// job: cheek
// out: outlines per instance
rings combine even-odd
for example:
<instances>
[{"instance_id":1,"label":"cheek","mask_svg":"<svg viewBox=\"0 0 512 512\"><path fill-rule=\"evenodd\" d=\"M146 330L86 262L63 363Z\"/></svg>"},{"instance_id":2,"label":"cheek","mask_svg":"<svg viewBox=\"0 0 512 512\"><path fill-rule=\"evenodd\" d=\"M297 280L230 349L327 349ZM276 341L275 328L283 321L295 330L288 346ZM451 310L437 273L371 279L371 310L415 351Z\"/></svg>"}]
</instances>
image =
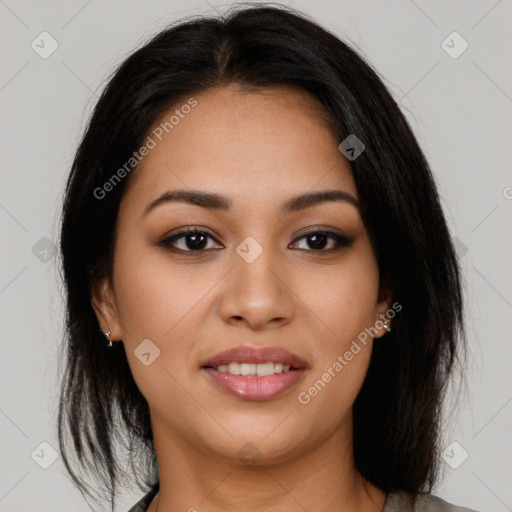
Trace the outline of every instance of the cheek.
<instances>
[{"instance_id":1,"label":"cheek","mask_svg":"<svg viewBox=\"0 0 512 512\"><path fill-rule=\"evenodd\" d=\"M162 342L172 335L181 322L187 323L195 307L211 286L209 272L189 269L171 262L170 256L164 252L145 249L137 253L133 251L125 251L119 254L115 263L114 284L116 292L116 303L120 321L129 338L124 341L131 343L140 339L153 338Z\"/></svg>"},{"instance_id":2,"label":"cheek","mask_svg":"<svg viewBox=\"0 0 512 512\"><path fill-rule=\"evenodd\" d=\"M183 267L171 264L164 252L160 254L145 250L132 257L135 252L127 250L118 255L115 264L114 282L118 315L123 333L123 340L130 369L140 391L151 404L159 404L165 409L172 402L172 409L190 407L190 397L179 383L187 382L191 366L191 361L197 334L197 326L201 324L201 300L211 287L210 278L204 272L192 271L185 271ZM153 362L146 366L139 357L143 340Z\"/></svg>"},{"instance_id":3,"label":"cheek","mask_svg":"<svg viewBox=\"0 0 512 512\"><path fill-rule=\"evenodd\" d=\"M318 415L327 419L323 428L328 429L341 421L343 416L350 410L364 380L369 364L372 348L372 339L365 329L374 325L379 282L378 268L372 252L367 251L353 252L342 264L326 268L308 277L316 286L305 287L299 292L308 306L317 331L315 336L316 344L313 364L309 377L298 392L298 400L306 417Z\"/></svg>"},{"instance_id":4,"label":"cheek","mask_svg":"<svg viewBox=\"0 0 512 512\"><path fill-rule=\"evenodd\" d=\"M185 382L190 372L196 371L197 359L196 349L199 327L204 324L205 308L209 307L208 294L214 284L220 280L224 272L213 266L193 266L177 265L165 252L142 250L132 257L136 253L135 249L120 252L115 262L114 285L118 315L123 334L123 342L133 375L144 396L158 396L162 389L166 389L177 399L181 396L182 390L176 382ZM159 356L149 367L143 365L137 357L143 340L150 340L158 349L148 344Z\"/></svg>"},{"instance_id":5,"label":"cheek","mask_svg":"<svg viewBox=\"0 0 512 512\"><path fill-rule=\"evenodd\" d=\"M324 292L318 289L309 296L308 303L312 304L313 316L320 319L315 337L316 343L312 367L308 377L297 392L296 397L304 423L313 426L318 431L306 433L310 435L321 435L327 433L347 419L365 378L371 357L373 341L365 330L374 324L376 283L373 279L361 280L362 274L356 276L338 272L337 277L319 282L319 288L324 285ZM316 418L324 418L322 424L318 425Z\"/></svg>"},{"instance_id":6,"label":"cheek","mask_svg":"<svg viewBox=\"0 0 512 512\"><path fill-rule=\"evenodd\" d=\"M371 352L371 342L349 361L343 359L343 353L339 355L346 363L342 363L335 357L324 366L315 370L297 392L296 396L298 411L305 439L322 437L329 434L340 425L350 420L354 403L364 381L369 363Z\"/></svg>"},{"instance_id":7,"label":"cheek","mask_svg":"<svg viewBox=\"0 0 512 512\"><path fill-rule=\"evenodd\" d=\"M333 348L341 349L365 329L371 326L375 321L379 282L377 265L372 255L355 253L343 264L321 269L308 275L308 283L302 283L298 294L308 306L313 318L317 320L327 335L324 340Z\"/></svg>"}]
</instances>

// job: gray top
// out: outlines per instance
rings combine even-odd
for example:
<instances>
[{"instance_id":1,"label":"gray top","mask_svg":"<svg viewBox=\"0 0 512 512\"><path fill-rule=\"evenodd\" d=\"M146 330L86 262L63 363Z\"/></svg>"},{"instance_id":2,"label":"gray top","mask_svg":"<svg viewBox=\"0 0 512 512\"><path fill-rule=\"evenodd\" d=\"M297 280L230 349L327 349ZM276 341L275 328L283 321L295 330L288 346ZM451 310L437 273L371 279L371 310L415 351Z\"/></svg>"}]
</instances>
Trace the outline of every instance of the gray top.
<instances>
[{"instance_id":1,"label":"gray top","mask_svg":"<svg viewBox=\"0 0 512 512\"><path fill-rule=\"evenodd\" d=\"M401 491L397 491L388 493L382 512L476 512L475 510L454 505L447 502L440 498L430 494L420 494L415 497L411 494ZM133 506L128 512L146 512L151 502L158 491L159 485L157 482L143 498Z\"/></svg>"},{"instance_id":2,"label":"gray top","mask_svg":"<svg viewBox=\"0 0 512 512\"><path fill-rule=\"evenodd\" d=\"M469 512L477 512L473 509L470 509L465 507L461 507L451 504L440 498L431 494L420 494L415 497L411 494L401 491L396 491L388 493L382 512Z\"/></svg>"}]
</instances>

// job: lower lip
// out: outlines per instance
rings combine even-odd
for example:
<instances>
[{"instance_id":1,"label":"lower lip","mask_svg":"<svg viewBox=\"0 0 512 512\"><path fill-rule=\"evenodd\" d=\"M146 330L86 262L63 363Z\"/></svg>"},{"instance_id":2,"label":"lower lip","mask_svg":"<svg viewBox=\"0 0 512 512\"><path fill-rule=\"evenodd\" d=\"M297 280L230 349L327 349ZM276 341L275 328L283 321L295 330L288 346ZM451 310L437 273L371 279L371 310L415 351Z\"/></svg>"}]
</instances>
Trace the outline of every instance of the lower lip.
<instances>
[{"instance_id":1,"label":"lower lip","mask_svg":"<svg viewBox=\"0 0 512 512\"><path fill-rule=\"evenodd\" d=\"M268 376L242 376L218 371L212 368L202 368L204 372L208 375L217 386L228 393L244 400L253 401L260 401L273 399L283 394L291 389L301 378L305 372L305 369L299 369Z\"/></svg>"}]
</instances>

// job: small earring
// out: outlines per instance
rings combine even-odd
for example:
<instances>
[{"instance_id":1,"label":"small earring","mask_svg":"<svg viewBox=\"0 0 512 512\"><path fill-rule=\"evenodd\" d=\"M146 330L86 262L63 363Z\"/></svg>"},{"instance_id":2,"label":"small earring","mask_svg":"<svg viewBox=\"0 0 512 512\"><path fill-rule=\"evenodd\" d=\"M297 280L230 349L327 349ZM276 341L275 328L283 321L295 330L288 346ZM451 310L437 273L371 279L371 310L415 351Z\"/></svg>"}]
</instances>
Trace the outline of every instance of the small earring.
<instances>
[{"instance_id":1,"label":"small earring","mask_svg":"<svg viewBox=\"0 0 512 512\"><path fill-rule=\"evenodd\" d=\"M388 333L389 332L391 331L390 321L386 319L386 320L383 321L383 325L385 329L386 329Z\"/></svg>"},{"instance_id":2,"label":"small earring","mask_svg":"<svg viewBox=\"0 0 512 512\"><path fill-rule=\"evenodd\" d=\"M108 339L110 336L111 332L109 331L104 332L101 328L100 330L108 340L108 347L112 347L112 340Z\"/></svg>"}]
</instances>

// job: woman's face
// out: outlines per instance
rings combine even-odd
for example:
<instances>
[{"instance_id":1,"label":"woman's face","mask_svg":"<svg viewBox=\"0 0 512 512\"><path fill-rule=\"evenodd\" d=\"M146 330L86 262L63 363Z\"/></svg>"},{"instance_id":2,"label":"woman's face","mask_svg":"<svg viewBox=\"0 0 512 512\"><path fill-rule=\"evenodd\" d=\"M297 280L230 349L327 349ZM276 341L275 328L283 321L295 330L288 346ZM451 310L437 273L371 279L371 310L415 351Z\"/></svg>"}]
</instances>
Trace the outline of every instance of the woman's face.
<instances>
[{"instance_id":1,"label":"woman's face","mask_svg":"<svg viewBox=\"0 0 512 512\"><path fill-rule=\"evenodd\" d=\"M241 91L233 85L195 95L195 107L168 111L154 128L180 110L179 121L149 134L156 143L137 168L120 207L117 226L112 287L105 283L94 292L93 305L103 328L111 330L111 339L122 340L134 378L149 404L155 434L171 443L191 446L205 454L235 459L249 449L268 461L289 460L335 436L348 440L352 430L352 405L362 385L369 362L373 339L361 334L375 325L389 306L379 288L378 264L358 208L358 195L349 164L338 148L339 143L323 121L325 114L320 104L306 93L283 87L255 92ZM191 193L215 195L196 204L184 196ZM329 201L313 194L335 191L340 193ZM175 191L184 192L180 200L171 200ZM187 228L201 233L182 234Z\"/></svg>"}]
</instances>

